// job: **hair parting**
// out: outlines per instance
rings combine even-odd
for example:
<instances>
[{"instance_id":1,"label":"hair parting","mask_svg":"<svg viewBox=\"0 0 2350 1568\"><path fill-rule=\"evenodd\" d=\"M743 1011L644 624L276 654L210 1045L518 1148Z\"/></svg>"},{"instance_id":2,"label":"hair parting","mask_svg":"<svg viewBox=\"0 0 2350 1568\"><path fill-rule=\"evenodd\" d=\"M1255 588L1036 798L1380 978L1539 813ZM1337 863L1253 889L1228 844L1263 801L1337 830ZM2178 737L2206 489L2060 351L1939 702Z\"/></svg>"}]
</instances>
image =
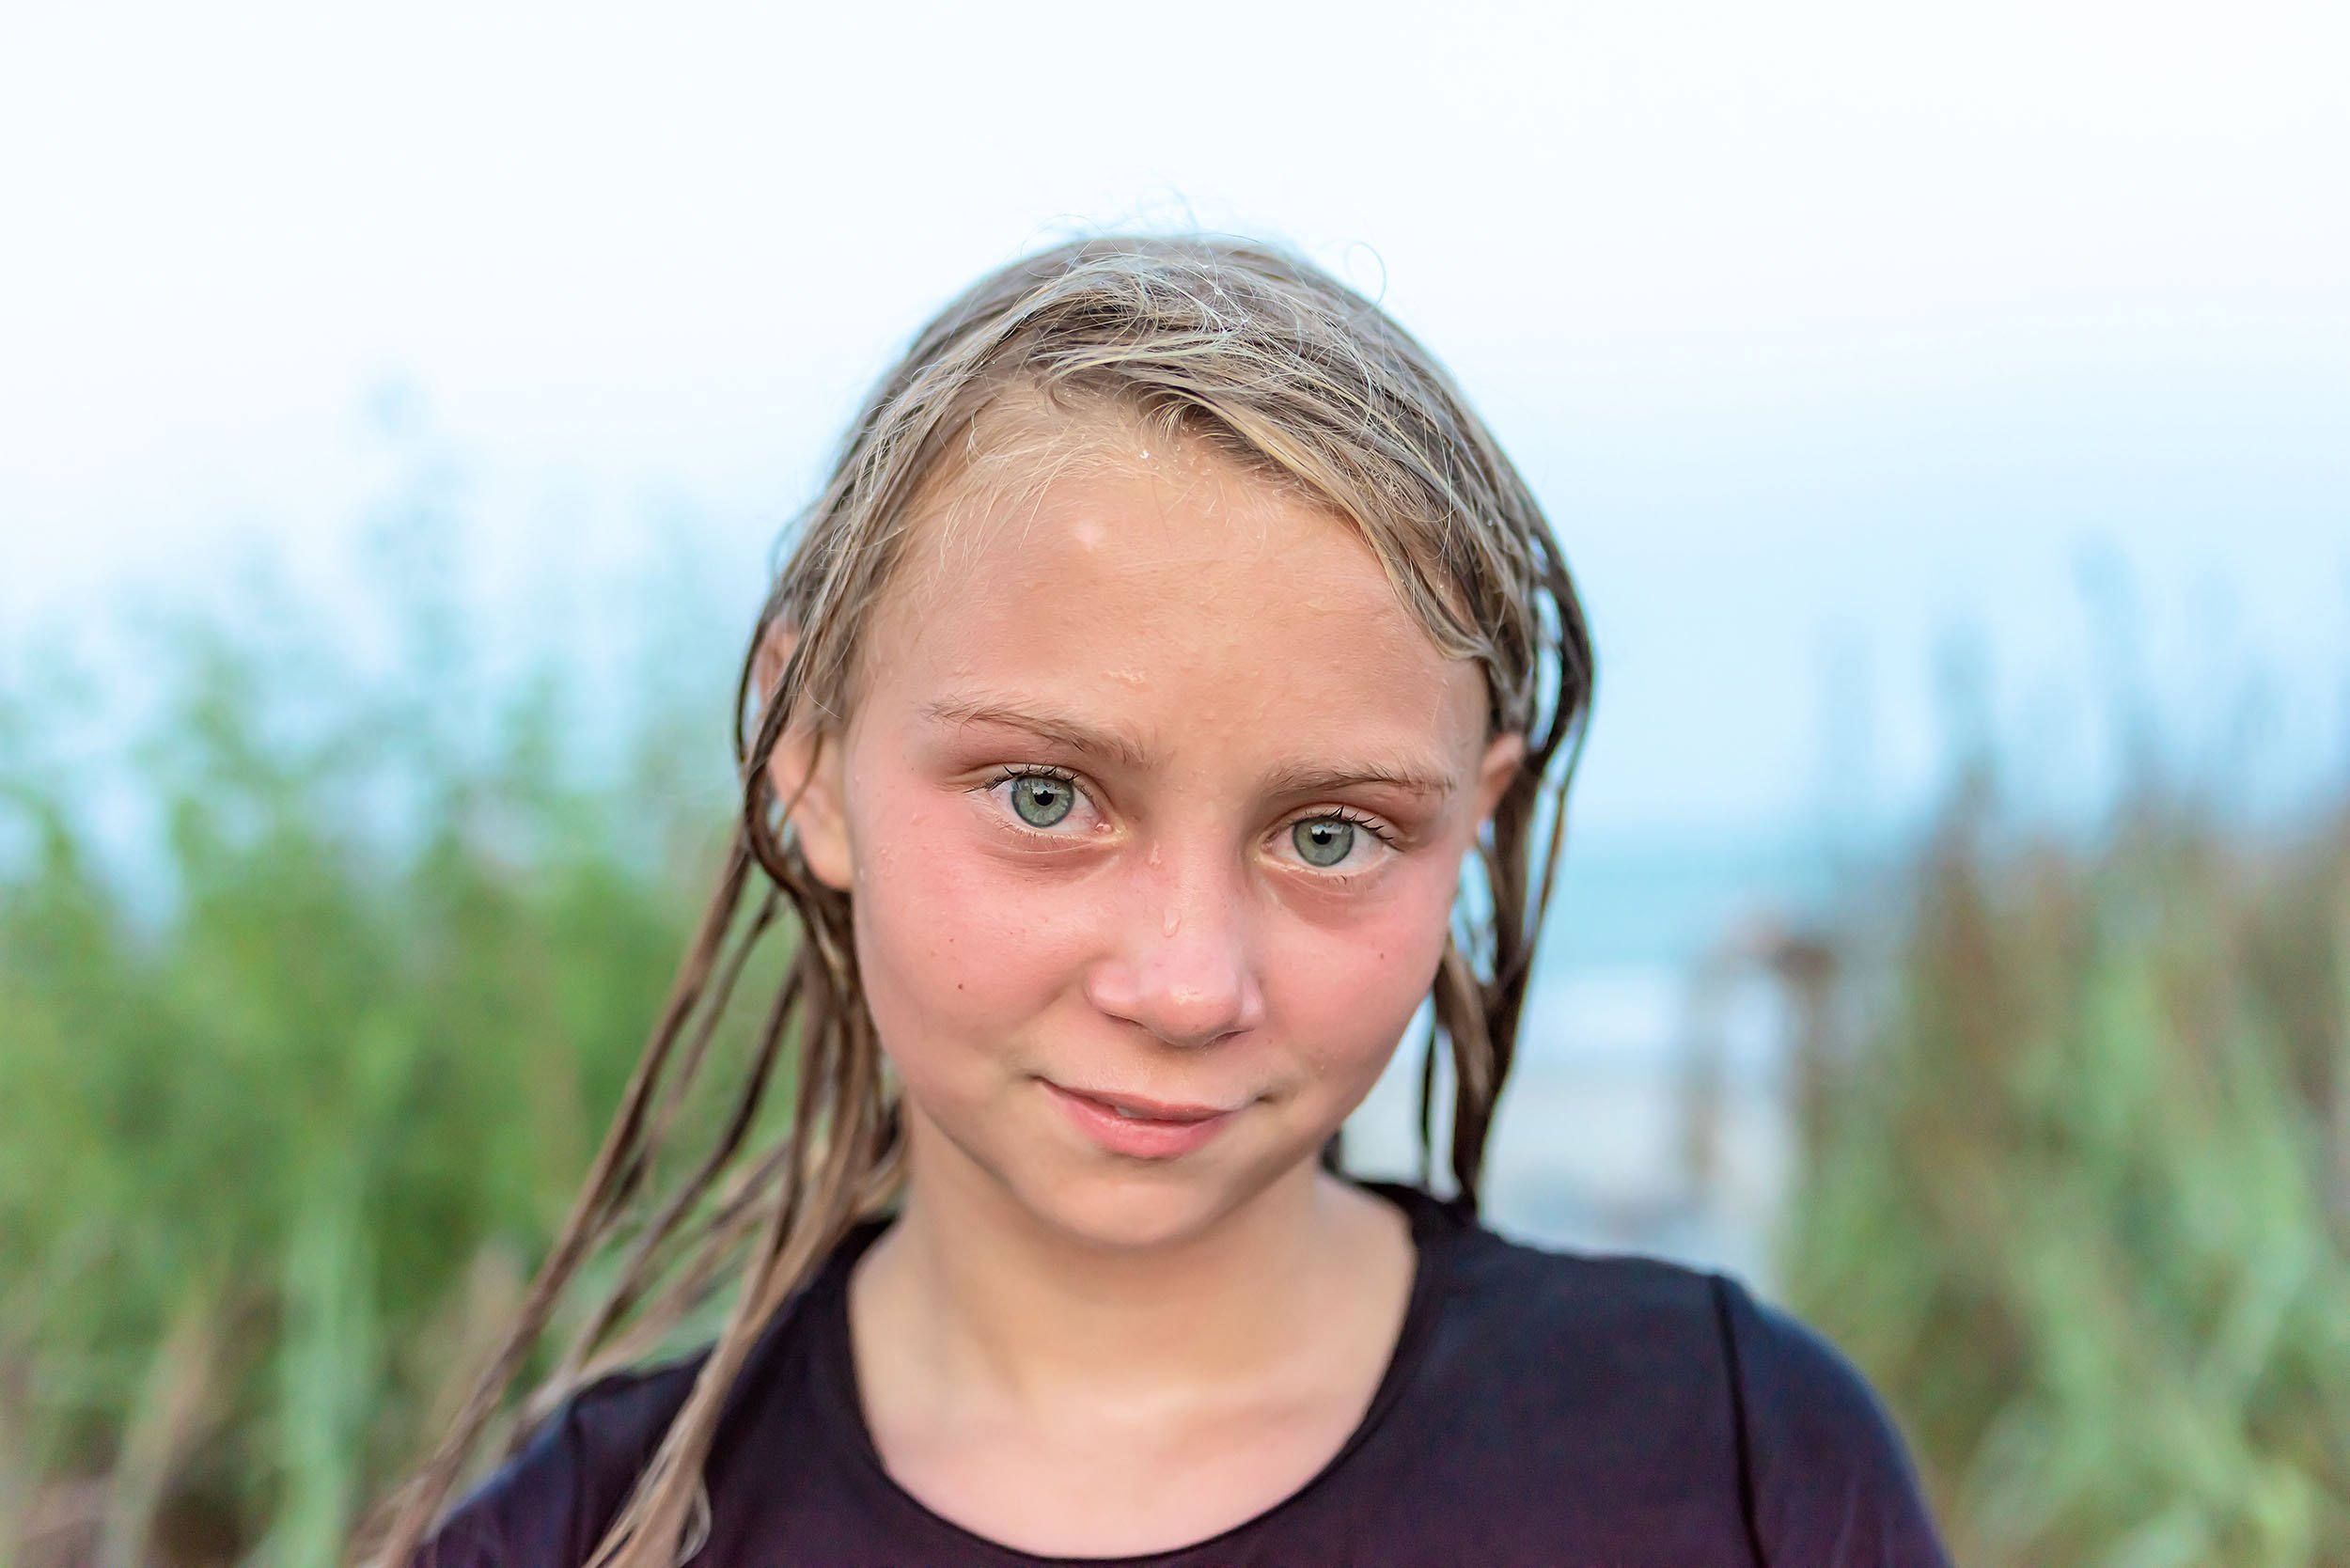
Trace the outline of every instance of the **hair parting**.
<instances>
[{"instance_id":1,"label":"hair parting","mask_svg":"<svg viewBox=\"0 0 2350 1568\"><path fill-rule=\"evenodd\" d=\"M495 1427L522 1433L595 1376L649 1354L733 1276L733 1301L680 1410L590 1560L593 1568L669 1568L695 1553L710 1521L702 1467L737 1381L766 1328L848 1229L895 1198L904 1158L899 1106L858 975L849 897L819 881L798 850L774 760L787 734L832 745L852 709L866 631L921 526L950 527L957 490L1034 482L1120 427L1197 448L1345 515L1374 553L1402 601L1447 655L1475 660L1487 681L1490 729L1524 737L1524 754L1481 836L1451 937L1431 980L1419 1105L1422 1181L1434 1175L1439 1055L1448 1061L1451 1123L1444 1150L1455 1204L1473 1214L1495 1109L1512 1066L1530 967L1551 900L1595 676L1588 630L1564 558L1531 492L1433 356L1371 303L1295 256L1250 242L1193 236L1079 240L1017 261L982 279L925 326L859 410L819 495L797 522L741 665L731 740L743 787L740 815L716 886L587 1178L504 1338L446 1433L354 1544L361 1561L406 1568ZM740 1047L726 1026L753 953L781 932L791 944L782 976ZM687 1112L688 1092L726 1062L730 1106L713 1127ZM549 1372L517 1403L512 1388L562 1309L564 1339ZM754 1136L779 1081L791 1090L791 1129L767 1148ZM586 1303L574 1282L589 1259L612 1260L610 1281Z\"/></svg>"}]
</instances>

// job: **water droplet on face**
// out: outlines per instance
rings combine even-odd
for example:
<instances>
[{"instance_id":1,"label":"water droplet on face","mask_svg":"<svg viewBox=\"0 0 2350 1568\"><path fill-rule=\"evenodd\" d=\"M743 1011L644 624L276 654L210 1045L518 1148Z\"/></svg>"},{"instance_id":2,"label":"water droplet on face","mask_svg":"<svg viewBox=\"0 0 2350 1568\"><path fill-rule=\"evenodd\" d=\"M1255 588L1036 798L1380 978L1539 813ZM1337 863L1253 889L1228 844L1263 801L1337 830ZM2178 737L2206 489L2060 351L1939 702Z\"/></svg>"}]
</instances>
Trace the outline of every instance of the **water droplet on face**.
<instances>
[{"instance_id":1,"label":"water droplet on face","mask_svg":"<svg viewBox=\"0 0 2350 1568\"><path fill-rule=\"evenodd\" d=\"M1170 907L1164 917L1163 926L1163 934L1170 937L1176 934L1180 927L1181 917L1179 910Z\"/></svg>"}]
</instances>

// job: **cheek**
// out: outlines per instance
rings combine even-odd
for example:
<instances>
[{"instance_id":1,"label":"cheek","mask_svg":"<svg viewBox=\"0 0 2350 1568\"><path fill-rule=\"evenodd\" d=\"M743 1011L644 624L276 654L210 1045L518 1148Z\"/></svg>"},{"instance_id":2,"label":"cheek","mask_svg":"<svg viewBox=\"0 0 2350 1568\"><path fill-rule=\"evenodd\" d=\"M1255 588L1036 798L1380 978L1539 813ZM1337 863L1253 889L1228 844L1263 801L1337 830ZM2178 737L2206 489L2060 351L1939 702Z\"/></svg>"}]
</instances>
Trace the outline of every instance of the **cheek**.
<instances>
[{"instance_id":1,"label":"cheek","mask_svg":"<svg viewBox=\"0 0 2350 1568\"><path fill-rule=\"evenodd\" d=\"M926 792L892 813L887 799L875 799L858 825L856 883L853 894L858 958L867 996L883 1044L904 1077L933 1075L959 1045L1000 1040L1073 984L1093 923L1065 899L1039 899L1031 888L1010 885L1000 861L981 852L963 803Z\"/></svg>"},{"instance_id":2,"label":"cheek","mask_svg":"<svg viewBox=\"0 0 2350 1568\"><path fill-rule=\"evenodd\" d=\"M1319 1072L1365 1090L1385 1067L1411 1017L1426 996L1444 945L1458 879L1449 867L1422 866L1356 918L1333 926L1298 926L1275 958L1267 979L1274 1007L1303 1057Z\"/></svg>"}]
</instances>

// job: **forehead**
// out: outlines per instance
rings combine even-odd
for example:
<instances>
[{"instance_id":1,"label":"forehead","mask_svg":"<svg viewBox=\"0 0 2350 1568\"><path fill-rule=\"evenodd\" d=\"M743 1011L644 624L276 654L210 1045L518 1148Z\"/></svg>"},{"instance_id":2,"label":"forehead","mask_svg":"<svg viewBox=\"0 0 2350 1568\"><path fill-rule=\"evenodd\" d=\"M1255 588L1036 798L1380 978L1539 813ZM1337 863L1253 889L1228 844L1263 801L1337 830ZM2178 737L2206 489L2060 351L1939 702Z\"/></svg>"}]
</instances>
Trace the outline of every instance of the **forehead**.
<instances>
[{"instance_id":1,"label":"forehead","mask_svg":"<svg viewBox=\"0 0 2350 1568\"><path fill-rule=\"evenodd\" d=\"M869 633L863 700L934 705L942 698L1046 694L1137 729L1282 732L1308 743L1364 740L1449 752L1482 742L1485 683L1474 662L1445 656L1400 598L1352 521L1185 438L1175 445L1131 431L1041 458L1021 482L964 484L917 520L895 582Z\"/></svg>"}]
</instances>

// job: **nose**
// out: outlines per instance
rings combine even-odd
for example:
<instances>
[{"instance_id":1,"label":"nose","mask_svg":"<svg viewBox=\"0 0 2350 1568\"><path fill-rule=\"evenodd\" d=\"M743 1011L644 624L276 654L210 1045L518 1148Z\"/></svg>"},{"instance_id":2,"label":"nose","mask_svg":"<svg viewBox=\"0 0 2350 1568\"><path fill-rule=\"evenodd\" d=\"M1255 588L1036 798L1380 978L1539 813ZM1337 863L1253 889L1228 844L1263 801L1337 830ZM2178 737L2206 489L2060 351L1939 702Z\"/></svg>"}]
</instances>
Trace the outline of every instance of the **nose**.
<instances>
[{"instance_id":1,"label":"nose","mask_svg":"<svg viewBox=\"0 0 2350 1568\"><path fill-rule=\"evenodd\" d=\"M1172 857L1156 849L1137 878L1116 940L1086 974L1086 995L1096 1008L1175 1046L1202 1046L1258 1027L1265 1020L1266 1001L1257 975L1246 897L1237 867L1223 865L1213 852L1187 856L1182 866L1164 864Z\"/></svg>"}]
</instances>

